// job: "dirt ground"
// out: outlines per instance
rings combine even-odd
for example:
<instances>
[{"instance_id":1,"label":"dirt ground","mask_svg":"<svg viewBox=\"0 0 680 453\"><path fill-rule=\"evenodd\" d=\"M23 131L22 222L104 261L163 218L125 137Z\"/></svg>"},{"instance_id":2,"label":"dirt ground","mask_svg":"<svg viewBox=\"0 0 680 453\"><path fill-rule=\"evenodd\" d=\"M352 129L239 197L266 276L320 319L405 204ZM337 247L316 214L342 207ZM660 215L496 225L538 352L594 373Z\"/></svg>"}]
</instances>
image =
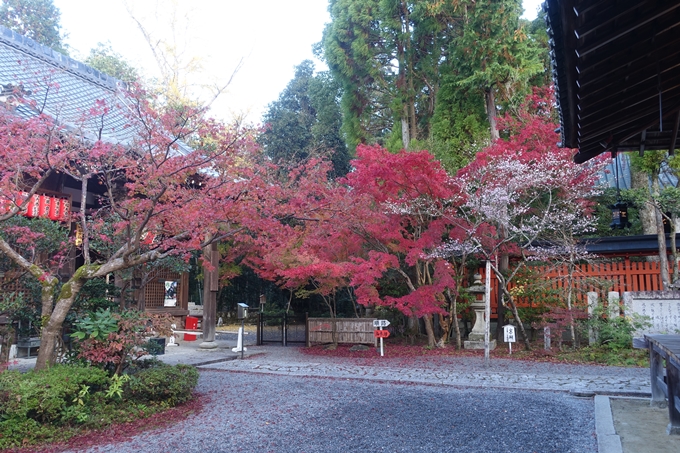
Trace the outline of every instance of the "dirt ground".
<instances>
[{"instance_id":1,"label":"dirt ground","mask_svg":"<svg viewBox=\"0 0 680 453\"><path fill-rule=\"evenodd\" d=\"M680 435L669 436L665 433L669 421L667 408L651 407L649 399L637 398L615 398L610 399L616 433L620 436L624 453L680 453Z\"/></svg>"}]
</instances>

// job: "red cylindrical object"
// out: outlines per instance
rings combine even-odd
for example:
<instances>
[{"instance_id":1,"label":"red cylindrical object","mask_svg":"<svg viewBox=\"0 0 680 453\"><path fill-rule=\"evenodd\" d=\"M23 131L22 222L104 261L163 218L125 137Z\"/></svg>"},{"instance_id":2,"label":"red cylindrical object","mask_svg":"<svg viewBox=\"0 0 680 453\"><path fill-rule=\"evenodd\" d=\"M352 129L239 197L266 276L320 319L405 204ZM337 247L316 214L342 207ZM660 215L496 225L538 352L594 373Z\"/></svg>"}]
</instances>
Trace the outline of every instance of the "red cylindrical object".
<instances>
[{"instance_id":1,"label":"red cylindrical object","mask_svg":"<svg viewBox=\"0 0 680 453\"><path fill-rule=\"evenodd\" d=\"M59 213L61 201L61 199L57 198L52 198L49 207L48 217L52 220L55 221L59 219Z\"/></svg>"},{"instance_id":2,"label":"red cylindrical object","mask_svg":"<svg viewBox=\"0 0 680 453\"><path fill-rule=\"evenodd\" d=\"M190 316L186 316L185 328L188 330L194 330L198 328L198 318ZM185 333L183 337L184 341L195 341L197 336L193 334L189 334Z\"/></svg>"}]
</instances>

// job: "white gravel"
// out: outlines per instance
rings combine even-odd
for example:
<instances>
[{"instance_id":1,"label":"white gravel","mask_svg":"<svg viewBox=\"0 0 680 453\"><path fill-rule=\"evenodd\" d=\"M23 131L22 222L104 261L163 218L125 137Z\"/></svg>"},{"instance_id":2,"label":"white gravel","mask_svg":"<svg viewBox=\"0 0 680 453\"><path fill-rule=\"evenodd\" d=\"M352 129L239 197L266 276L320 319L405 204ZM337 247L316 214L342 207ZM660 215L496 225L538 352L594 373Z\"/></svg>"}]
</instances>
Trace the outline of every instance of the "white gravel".
<instances>
[{"instance_id":1,"label":"white gravel","mask_svg":"<svg viewBox=\"0 0 680 453\"><path fill-rule=\"evenodd\" d=\"M547 453L597 453L593 400L574 397L560 392L460 388L445 386L377 382L358 379L320 378L205 370L201 374L197 390L211 397L202 412L172 426L141 434L129 440L86 450L92 452L139 453L284 452L384 452Z\"/></svg>"}]
</instances>

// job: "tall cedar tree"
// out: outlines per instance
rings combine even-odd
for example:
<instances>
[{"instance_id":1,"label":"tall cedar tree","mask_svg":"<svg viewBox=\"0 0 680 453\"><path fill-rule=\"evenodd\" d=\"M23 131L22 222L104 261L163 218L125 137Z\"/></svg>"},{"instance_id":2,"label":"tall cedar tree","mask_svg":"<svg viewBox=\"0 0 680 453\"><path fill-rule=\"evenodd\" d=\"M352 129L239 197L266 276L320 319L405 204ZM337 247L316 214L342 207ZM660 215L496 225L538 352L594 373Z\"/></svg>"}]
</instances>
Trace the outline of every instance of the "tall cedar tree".
<instances>
[{"instance_id":1,"label":"tall cedar tree","mask_svg":"<svg viewBox=\"0 0 680 453\"><path fill-rule=\"evenodd\" d=\"M343 126L350 149L361 143L393 143L395 149L408 148L412 140L428 138L429 134L429 121L434 112L436 95L439 87L439 63L451 37L447 25L428 13L428 2L397 0L331 0L329 7L332 21L326 26L323 39L324 57L334 77L341 82L343 90L342 106L344 115Z\"/></svg>"},{"instance_id":2,"label":"tall cedar tree","mask_svg":"<svg viewBox=\"0 0 680 453\"><path fill-rule=\"evenodd\" d=\"M278 100L270 104L263 118L266 128L259 139L266 153L276 162L286 166L295 166L311 158L327 157L333 162L332 177L344 176L349 170L349 155L340 131L342 119L339 104L339 86L327 73L314 74L314 64L309 60L305 60L295 68L295 76L280 95Z\"/></svg>"},{"instance_id":3,"label":"tall cedar tree","mask_svg":"<svg viewBox=\"0 0 680 453\"><path fill-rule=\"evenodd\" d=\"M60 11L54 4L52 0L3 0L0 6L0 24L43 45L47 46L61 53L68 54L61 34Z\"/></svg>"}]
</instances>

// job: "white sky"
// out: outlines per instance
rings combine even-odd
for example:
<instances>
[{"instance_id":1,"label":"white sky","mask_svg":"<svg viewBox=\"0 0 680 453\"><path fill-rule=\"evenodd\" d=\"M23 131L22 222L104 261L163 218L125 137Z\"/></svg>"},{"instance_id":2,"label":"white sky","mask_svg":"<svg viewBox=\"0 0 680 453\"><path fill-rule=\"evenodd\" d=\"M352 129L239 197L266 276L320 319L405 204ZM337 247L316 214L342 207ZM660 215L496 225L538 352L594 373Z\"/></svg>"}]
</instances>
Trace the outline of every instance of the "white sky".
<instances>
[{"instance_id":1,"label":"white sky","mask_svg":"<svg viewBox=\"0 0 680 453\"><path fill-rule=\"evenodd\" d=\"M202 70L196 73L193 84L225 84L243 58L242 66L235 75L226 93L221 95L212 106L213 116L227 121L236 116L244 116L248 122L258 123L268 104L276 99L294 75L294 67L305 59L313 59L312 45L320 41L325 23L330 21L325 0L128 0L141 22L157 37L167 38L173 34L169 31L169 4L176 4L180 16L176 22L182 29L174 33L185 44L177 46L190 58L198 57ZM123 0L52 0L61 12L61 24L74 58L83 60L99 42L110 43L113 49L146 74L153 75L156 66L149 48L137 26L128 14ZM526 18L533 19L542 0L523 0ZM321 62L315 61L318 69L325 69Z\"/></svg>"}]
</instances>

